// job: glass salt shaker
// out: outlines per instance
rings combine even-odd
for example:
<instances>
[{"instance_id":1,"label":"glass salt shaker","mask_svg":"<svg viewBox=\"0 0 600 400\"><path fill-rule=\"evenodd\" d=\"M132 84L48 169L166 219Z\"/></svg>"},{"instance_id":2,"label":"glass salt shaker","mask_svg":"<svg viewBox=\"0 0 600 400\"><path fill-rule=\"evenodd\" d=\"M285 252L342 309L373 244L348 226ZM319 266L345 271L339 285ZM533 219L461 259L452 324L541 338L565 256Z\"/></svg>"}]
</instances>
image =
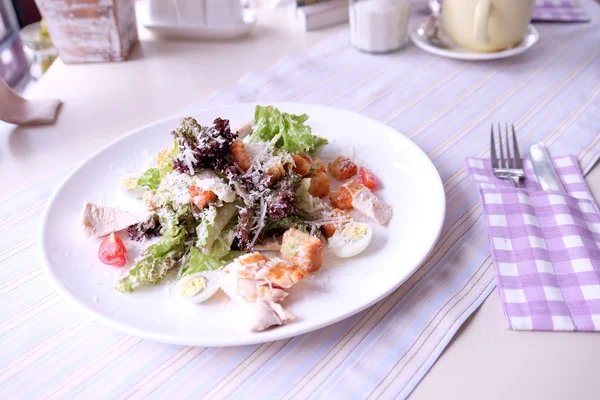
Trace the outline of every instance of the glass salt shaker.
<instances>
[{"instance_id":1,"label":"glass salt shaker","mask_svg":"<svg viewBox=\"0 0 600 400\"><path fill-rule=\"evenodd\" d=\"M401 48L407 43L408 37L408 26L409 0L349 0L349 8L351 43L360 50L370 53L386 53L395 51Z\"/></svg>"}]
</instances>

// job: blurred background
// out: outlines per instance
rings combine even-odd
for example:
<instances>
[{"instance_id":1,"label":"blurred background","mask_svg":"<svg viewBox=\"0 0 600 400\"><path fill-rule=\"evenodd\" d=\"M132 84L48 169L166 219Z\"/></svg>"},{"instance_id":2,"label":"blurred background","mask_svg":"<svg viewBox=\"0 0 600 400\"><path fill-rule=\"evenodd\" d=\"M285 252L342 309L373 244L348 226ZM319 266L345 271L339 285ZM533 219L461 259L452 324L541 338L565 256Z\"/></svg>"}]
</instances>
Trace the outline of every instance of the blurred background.
<instances>
[{"instance_id":1,"label":"blurred background","mask_svg":"<svg viewBox=\"0 0 600 400\"><path fill-rule=\"evenodd\" d=\"M143 26L158 38L166 39L179 38L198 40L238 39L249 31L256 22L256 16L252 10L262 9L268 13L274 7L288 7L288 23L291 29L303 31L317 30L334 25L348 23L348 9L366 3L359 0L115 0L98 4L85 0L58 1L52 0L11 0L0 0L0 78L16 91L22 93L25 87L42 76L58 56L66 63L124 61L138 41L137 25ZM439 0L388 0L403 4L410 4L412 10L418 10L425 13L439 14ZM392 48L399 49L404 41L405 32L396 34L399 43ZM375 52L376 48L365 49L353 38L353 44L363 50ZM556 0L537 0L537 4L546 3L564 3ZM54 40L49 35L46 21L50 27ZM105 13L107 6L115 12ZM109 38L119 37L118 42ZM42 20L42 14L50 20ZM212 16L208 11L212 8Z\"/></svg>"},{"instance_id":2,"label":"blurred background","mask_svg":"<svg viewBox=\"0 0 600 400\"><path fill-rule=\"evenodd\" d=\"M4 80L12 87L17 87L26 83L31 76L29 76L30 68L35 64L35 68L31 71L35 78L39 78L45 69L49 66L56 56L56 52L50 49L50 54L44 55L44 47L52 47L49 43L44 43L44 36L40 29L40 14L34 0L0 0L0 79ZM28 26L33 26L21 34L21 29ZM46 34L46 42L50 41Z\"/></svg>"}]
</instances>

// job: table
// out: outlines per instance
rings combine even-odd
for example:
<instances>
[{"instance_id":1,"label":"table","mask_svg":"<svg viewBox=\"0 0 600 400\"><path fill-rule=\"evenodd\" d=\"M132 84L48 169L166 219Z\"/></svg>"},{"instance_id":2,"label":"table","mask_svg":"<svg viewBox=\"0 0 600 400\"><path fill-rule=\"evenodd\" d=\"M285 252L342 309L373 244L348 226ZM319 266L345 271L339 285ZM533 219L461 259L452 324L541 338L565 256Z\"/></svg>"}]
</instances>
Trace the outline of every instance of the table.
<instances>
[{"instance_id":1,"label":"table","mask_svg":"<svg viewBox=\"0 0 600 400\"><path fill-rule=\"evenodd\" d=\"M140 31L142 40L127 63L117 64L65 65L58 60L28 95L35 97L58 97L65 102L56 126L16 128L0 125L0 178L4 192L11 192L73 168L97 149L127 131L179 111L191 103L197 103L214 91L234 85L247 71L264 69L285 55L296 53L331 35L344 30L343 26L305 34L286 28L284 12L259 14L259 23L252 34L240 41L198 44L194 42L154 40L144 29ZM477 312L471 317L412 395L414 399L451 397L474 398L545 398L550 399L595 397L595 356L600 354L600 335L584 333L537 333L508 331L505 327L499 299L495 291ZM587 177L594 194L600 201L600 167ZM218 60L223 67L213 68L213 60ZM243 57L244 63L236 62Z\"/></svg>"}]
</instances>

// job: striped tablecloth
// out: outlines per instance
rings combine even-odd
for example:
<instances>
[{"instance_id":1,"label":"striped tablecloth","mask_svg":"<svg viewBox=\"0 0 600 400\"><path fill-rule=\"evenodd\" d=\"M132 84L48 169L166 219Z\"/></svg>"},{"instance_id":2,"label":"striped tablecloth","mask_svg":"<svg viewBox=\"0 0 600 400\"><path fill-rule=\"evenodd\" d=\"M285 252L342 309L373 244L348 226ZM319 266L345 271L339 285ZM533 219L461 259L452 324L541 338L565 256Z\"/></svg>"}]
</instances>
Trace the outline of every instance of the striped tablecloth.
<instances>
[{"instance_id":1,"label":"striped tablecloth","mask_svg":"<svg viewBox=\"0 0 600 400\"><path fill-rule=\"evenodd\" d=\"M600 31L598 6L589 2L592 24L540 25L541 41L521 57L485 63L460 62L432 56L412 46L392 55L370 56L349 47L347 34L333 37L301 55L285 59L266 71L249 75L241 84L217 94L196 107L238 102L279 100L321 103L352 110L387 123L407 135L428 153L443 177L448 203L445 228L437 247L414 276L392 295L360 314L324 329L295 338L259 345L229 348L193 348L154 343L117 332L85 316L53 290L40 265L36 245L36 235L41 212L63 175L15 193L0 193L0 399L29 398L225 398L345 398L406 397L426 373L465 319L479 306L495 286L478 194L463 168L464 156L486 156L490 121L515 122L522 145L543 139L555 155L575 153L584 169L588 169L600 153Z\"/></svg>"}]
</instances>

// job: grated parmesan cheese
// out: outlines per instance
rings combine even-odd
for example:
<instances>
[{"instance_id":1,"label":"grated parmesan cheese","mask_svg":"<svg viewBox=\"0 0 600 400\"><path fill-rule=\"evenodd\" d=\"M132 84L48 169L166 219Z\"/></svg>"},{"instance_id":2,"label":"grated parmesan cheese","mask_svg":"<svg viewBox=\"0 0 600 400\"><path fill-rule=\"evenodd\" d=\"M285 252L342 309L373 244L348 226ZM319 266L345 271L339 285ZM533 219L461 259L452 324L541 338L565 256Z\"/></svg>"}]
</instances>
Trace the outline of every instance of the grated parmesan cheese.
<instances>
[{"instance_id":1,"label":"grated parmesan cheese","mask_svg":"<svg viewBox=\"0 0 600 400\"><path fill-rule=\"evenodd\" d=\"M179 159L184 162L188 170L189 174L193 175L195 172L193 165L198 161L194 154L193 150L189 147L186 145L177 157Z\"/></svg>"},{"instance_id":2,"label":"grated parmesan cheese","mask_svg":"<svg viewBox=\"0 0 600 400\"><path fill-rule=\"evenodd\" d=\"M235 191L221 178L212 170L205 169L200 171L200 172L191 178L191 184L205 191L211 191L216 194L219 199L229 203L235 201L236 197Z\"/></svg>"},{"instance_id":3,"label":"grated parmesan cheese","mask_svg":"<svg viewBox=\"0 0 600 400\"><path fill-rule=\"evenodd\" d=\"M265 222L267 210L267 204L265 200L261 196L260 201L260 207L255 217L256 219L256 223L254 228L251 229L254 231L254 236L250 243L250 247L253 247L257 240L261 232L265 225Z\"/></svg>"}]
</instances>

